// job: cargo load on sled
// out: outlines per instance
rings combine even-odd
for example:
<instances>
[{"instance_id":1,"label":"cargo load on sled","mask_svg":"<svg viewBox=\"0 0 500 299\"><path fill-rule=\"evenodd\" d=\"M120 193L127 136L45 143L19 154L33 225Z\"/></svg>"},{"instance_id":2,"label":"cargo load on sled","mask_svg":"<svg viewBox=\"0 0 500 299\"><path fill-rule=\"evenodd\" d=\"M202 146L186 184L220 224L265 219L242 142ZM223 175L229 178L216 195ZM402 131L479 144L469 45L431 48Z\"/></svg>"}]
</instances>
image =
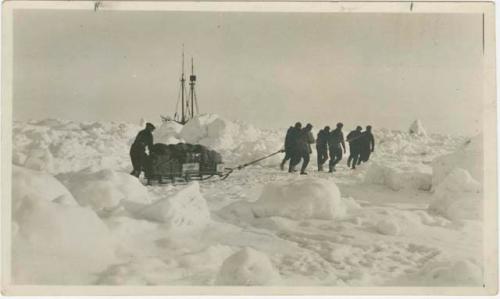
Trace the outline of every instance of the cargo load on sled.
<instances>
[{"instance_id":1,"label":"cargo load on sled","mask_svg":"<svg viewBox=\"0 0 500 299\"><path fill-rule=\"evenodd\" d=\"M202 145L185 143L171 144L167 145L161 143L157 143L153 145L145 167L145 175L149 185L154 181L161 183L168 182L173 182L177 180L202 180L211 177L215 175L222 176L224 169L224 165L222 161L222 156L217 152Z\"/></svg>"}]
</instances>

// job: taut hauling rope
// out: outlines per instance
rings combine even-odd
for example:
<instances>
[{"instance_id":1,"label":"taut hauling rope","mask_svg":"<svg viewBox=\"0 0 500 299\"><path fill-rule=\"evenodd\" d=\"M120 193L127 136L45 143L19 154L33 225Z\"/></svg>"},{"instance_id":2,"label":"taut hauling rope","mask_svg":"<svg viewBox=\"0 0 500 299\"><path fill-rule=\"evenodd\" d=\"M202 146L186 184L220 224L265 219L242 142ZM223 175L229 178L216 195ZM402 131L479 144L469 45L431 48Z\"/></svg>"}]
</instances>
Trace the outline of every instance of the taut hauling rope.
<instances>
[{"instance_id":1,"label":"taut hauling rope","mask_svg":"<svg viewBox=\"0 0 500 299\"><path fill-rule=\"evenodd\" d=\"M238 166L233 168L226 168L224 169L228 172L222 176L222 180L224 180L235 170L240 170L248 166L259 162L275 155L281 153L285 152L283 151L285 150L281 149L278 151L273 153L258 159Z\"/></svg>"}]
</instances>

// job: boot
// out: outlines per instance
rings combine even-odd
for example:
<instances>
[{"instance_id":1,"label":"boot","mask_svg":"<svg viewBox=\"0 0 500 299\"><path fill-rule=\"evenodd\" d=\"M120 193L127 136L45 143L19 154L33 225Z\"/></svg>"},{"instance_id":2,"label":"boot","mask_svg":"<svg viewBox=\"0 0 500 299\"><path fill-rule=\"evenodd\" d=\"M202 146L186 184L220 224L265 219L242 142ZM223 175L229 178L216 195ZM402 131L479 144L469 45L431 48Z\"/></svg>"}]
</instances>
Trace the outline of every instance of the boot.
<instances>
[{"instance_id":1,"label":"boot","mask_svg":"<svg viewBox=\"0 0 500 299\"><path fill-rule=\"evenodd\" d=\"M304 171L302 171L301 170L300 175L307 175L308 173Z\"/></svg>"}]
</instances>

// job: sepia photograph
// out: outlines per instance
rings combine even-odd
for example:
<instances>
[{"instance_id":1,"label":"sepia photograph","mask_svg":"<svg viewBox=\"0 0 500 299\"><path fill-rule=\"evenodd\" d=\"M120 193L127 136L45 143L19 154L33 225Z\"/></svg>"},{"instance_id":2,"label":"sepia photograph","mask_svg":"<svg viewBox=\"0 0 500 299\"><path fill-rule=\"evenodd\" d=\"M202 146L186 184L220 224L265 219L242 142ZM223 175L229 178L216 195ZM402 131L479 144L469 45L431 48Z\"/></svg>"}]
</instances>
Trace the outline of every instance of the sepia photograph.
<instances>
[{"instance_id":1,"label":"sepia photograph","mask_svg":"<svg viewBox=\"0 0 500 299\"><path fill-rule=\"evenodd\" d=\"M86 294L87 286L95 294L156 294L384 294L496 294L498 285L497 252L497 175L494 12L493 3L447 3L397 2L391 3L163 2L149 3L110 1L43 2L11 1L3 2L2 45L2 290L8 294Z\"/></svg>"}]
</instances>

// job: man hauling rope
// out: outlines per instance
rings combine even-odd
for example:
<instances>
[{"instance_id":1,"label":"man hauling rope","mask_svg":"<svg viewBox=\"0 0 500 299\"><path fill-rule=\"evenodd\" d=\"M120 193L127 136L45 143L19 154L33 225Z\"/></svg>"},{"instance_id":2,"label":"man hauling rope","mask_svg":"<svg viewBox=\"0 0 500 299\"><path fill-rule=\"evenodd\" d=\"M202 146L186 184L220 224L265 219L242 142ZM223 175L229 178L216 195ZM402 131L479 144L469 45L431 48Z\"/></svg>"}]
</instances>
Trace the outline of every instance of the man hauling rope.
<instances>
[{"instance_id":1,"label":"man hauling rope","mask_svg":"<svg viewBox=\"0 0 500 299\"><path fill-rule=\"evenodd\" d=\"M355 130L351 131L347 136L347 140L349 144L350 155L349 156L347 162L347 166L350 167L352 163L352 169L355 169L355 166L358 165L358 162L360 158L361 149L360 138L362 134L362 128L361 126L357 126Z\"/></svg>"},{"instance_id":2,"label":"man hauling rope","mask_svg":"<svg viewBox=\"0 0 500 299\"><path fill-rule=\"evenodd\" d=\"M342 130L343 124L339 122L336 126L336 129L331 132L329 136L328 143L330 154L329 168L329 172L333 172L336 171L335 165L342 159L342 153L346 153L344 137Z\"/></svg>"},{"instance_id":3,"label":"man hauling rope","mask_svg":"<svg viewBox=\"0 0 500 299\"><path fill-rule=\"evenodd\" d=\"M330 133L330 127L326 126L324 129L320 130L317 136L316 143L317 157L317 161L318 171L323 171L323 165L328 159L328 137Z\"/></svg>"},{"instance_id":4,"label":"man hauling rope","mask_svg":"<svg viewBox=\"0 0 500 299\"><path fill-rule=\"evenodd\" d=\"M289 128L287 131L285 139L284 148L285 156L280 165L281 170L284 170L284 165L285 167L286 162L290 160L289 168L289 172L293 172L294 170L291 160L294 155L296 155L296 150L297 144L301 129L302 129L302 125L300 122L296 122L295 126Z\"/></svg>"}]
</instances>

